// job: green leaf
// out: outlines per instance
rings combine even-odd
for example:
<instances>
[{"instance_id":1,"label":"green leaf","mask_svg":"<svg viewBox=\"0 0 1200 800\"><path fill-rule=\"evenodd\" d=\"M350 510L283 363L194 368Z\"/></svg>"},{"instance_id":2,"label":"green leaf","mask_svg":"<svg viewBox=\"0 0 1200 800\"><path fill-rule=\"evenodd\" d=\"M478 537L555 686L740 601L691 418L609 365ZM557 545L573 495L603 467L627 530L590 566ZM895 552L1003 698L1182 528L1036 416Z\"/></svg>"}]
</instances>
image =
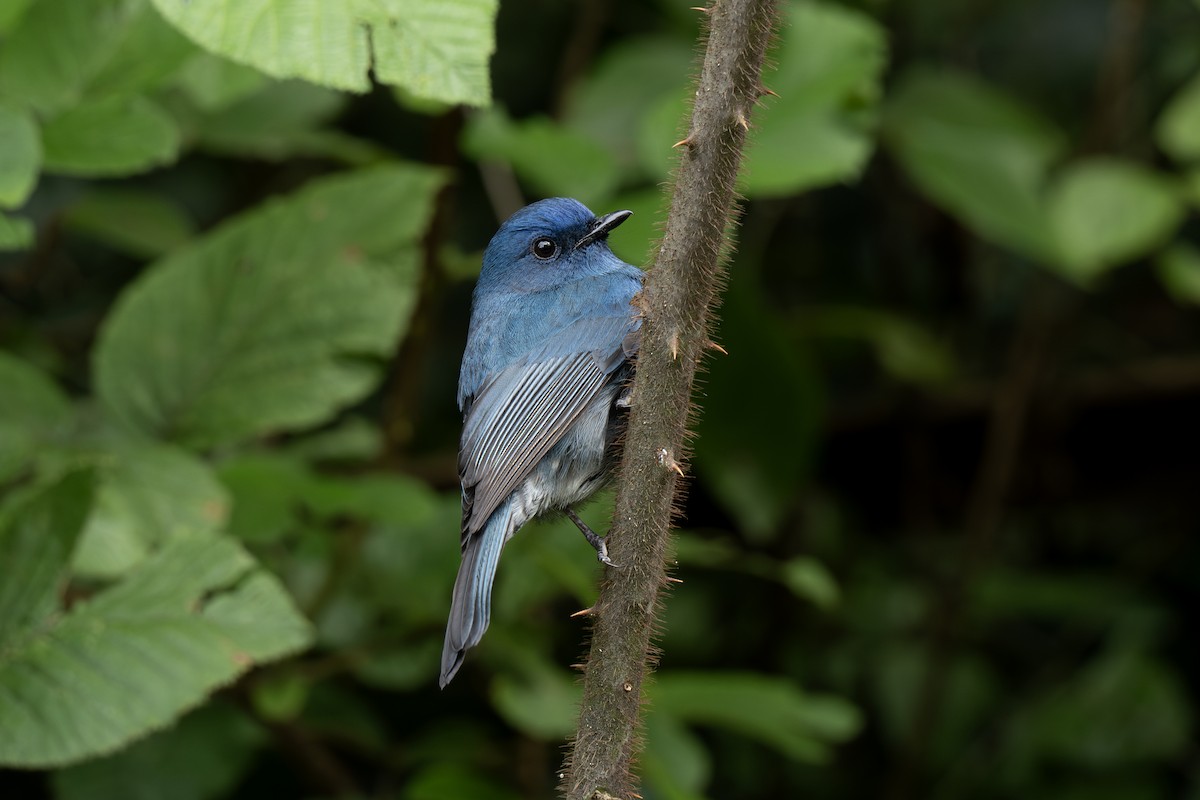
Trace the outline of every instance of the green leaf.
<instances>
[{"instance_id":1,"label":"green leaf","mask_svg":"<svg viewBox=\"0 0 1200 800\"><path fill-rule=\"evenodd\" d=\"M97 454L99 484L95 506L80 541L73 564L74 573L93 577L110 578L122 575L140 563L164 542L184 536L218 533L229 516L230 500L228 493L207 465L184 450L166 445L148 443L115 446Z\"/></svg>"},{"instance_id":2,"label":"green leaf","mask_svg":"<svg viewBox=\"0 0 1200 800\"><path fill-rule=\"evenodd\" d=\"M616 187L617 177L615 166L607 151L590 139L546 118L538 117L514 122L500 109L496 108L472 116L463 135L463 149L475 159L505 162L543 196L575 196L587 205L607 200Z\"/></svg>"},{"instance_id":3,"label":"green leaf","mask_svg":"<svg viewBox=\"0 0 1200 800\"><path fill-rule=\"evenodd\" d=\"M4 0L4 2L0 2L0 35L7 35L14 25L19 22L28 7L32 4L33 0Z\"/></svg>"},{"instance_id":4,"label":"green leaf","mask_svg":"<svg viewBox=\"0 0 1200 800\"><path fill-rule=\"evenodd\" d=\"M570 735L578 720L578 710L582 687L571 675L541 660L530 657L522 660L524 669L518 674L507 672L499 674L492 683L490 695L493 707L514 728L536 739L547 741L559 741Z\"/></svg>"},{"instance_id":5,"label":"green leaf","mask_svg":"<svg viewBox=\"0 0 1200 800\"><path fill-rule=\"evenodd\" d=\"M982 237L1044 262L1055 256L1054 236L1046 219L1042 191L1047 169L1064 151L1065 140L1059 131L1006 95L968 75L914 68L902 76L887 103L883 130L885 143L915 184L923 193Z\"/></svg>"},{"instance_id":6,"label":"green leaf","mask_svg":"<svg viewBox=\"0 0 1200 800\"><path fill-rule=\"evenodd\" d=\"M38 0L13 28L0 52L0 93L49 114L68 110L81 103L140 93L166 82L195 49L172 29L144 0Z\"/></svg>"},{"instance_id":7,"label":"green leaf","mask_svg":"<svg viewBox=\"0 0 1200 800\"><path fill-rule=\"evenodd\" d=\"M0 708L5 704L4 696L8 687L3 677L3 665L10 651L22 645L21 634L42 624L55 609L70 557L91 504L94 477L88 471L75 471L46 486L25 491L9 499L0 510L0 560L5 566L5 579L0 584ZM20 735L7 723L0 732L0 739Z\"/></svg>"},{"instance_id":8,"label":"green leaf","mask_svg":"<svg viewBox=\"0 0 1200 800\"><path fill-rule=\"evenodd\" d=\"M277 722L294 720L302 713L308 702L313 684L311 680L295 669L262 676L252 685L252 701L257 715L264 719Z\"/></svg>"},{"instance_id":9,"label":"green leaf","mask_svg":"<svg viewBox=\"0 0 1200 800\"><path fill-rule=\"evenodd\" d=\"M125 18L118 40L110 46L109 55L88 82L86 92L89 97L126 96L147 92L170 82L181 69L199 50L173 27L145 0L130 0L119 7Z\"/></svg>"},{"instance_id":10,"label":"green leaf","mask_svg":"<svg viewBox=\"0 0 1200 800\"><path fill-rule=\"evenodd\" d=\"M250 766L254 757L265 742L264 730L235 708L223 703L213 703L190 713L171 728L157 733L110 757L95 760L54 772L52 782L57 800L130 800L134 798L171 798L175 800L213 800L227 796Z\"/></svg>"},{"instance_id":11,"label":"green leaf","mask_svg":"<svg viewBox=\"0 0 1200 800\"><path fill-rule=\"evenodd\" d=\"M667 98L683 97L695 55L689 41L679 37L655 36L616 42L602 53L593 71L571 91L564 122L577 133L601 144L615 160L623 176L630 178L640 177L643 171L638 164L638 134L642 121L651 110L660 107ZM670 137L680 123L677 117L668 123L671 127L665 136ZM669 151L672 140L655 142Z\"/></svg>"},{"instance_id":12,"label":"green leaf","mask_svg":"<svg viewBox=\"0 0 1200 800\"><path fill-rule=\"evenodd\" d=\"M646 749L641 759L643 772L647 783L656 797L660 796L667 800L702 800L702 791L710 780L712 769L711 757L697 736L675 717L651 707L645 717Z\"/></svg>"},{"instance_id":13,"label":"green leaf","mask_svg":"<svg viewBox=\"0 0 1200 800\"><path fill-rule=\"evenodd\" d=\"M13 217L0 212L0 252L14 250L21 250L28 249L33 243L35 232L32 222L22 217Z\"/></svg>"},{"instance_id":14,"label":"green leaf","mask_svg":"<svg viewBox=\"0 0 1200 800\"><path fill-rule=\"evenodd\" d=\"M494 24L499 0L376 0L376 6L387 11L371 13L374 74L379 81L399 86L418 98L486 107L492 101L488 68L490 57L495 48Z\"/></svg>"},{"instance_id":15,"label":"green leaf","mask_svg":"<svg viewBox=\"0 0 1200 800\"><path fill-rule=\"evenodd\" d=\"M0 417L0 482L10 478L44 447L58 429L66 425L72 416L70 403L55 383L42 373L22 360L0 351Z\"/></svg>"},{"instance_id":16,"label":"green leaf","mask_svg":"<svg viewBox=\"0 0 1200 800\"><path fill-rule=\"evenodd\" d=\"M152 258L162 256L179 247L194 235L195 225L182 209L165 195L135 188L107 188L98 186L92 188L65 211L64 222L69 228L89 235L121 251L140 258Z\"/></svg>"},{"instance_id":17,"label":"green leaf","mask_svg":"<svg viewBox=\"0 0 1200 800\"><path fill-rule=\"evenodd\" d=\"M297 156L324 156L355 164L384 160L388 152L373 144L321 126L335 118L346 106L347 96L326 88L298 81L272 83L199 119L194 134L199 146L214 153L273 160L281 160Z\"/></svg>"},{"instance_id":18,"label":"green leaf","mask_svg":"<svg viewBox=\"0 0 1200 800\"><path fill-rule=\"evenodd\" d=\"M857 177L872 153L881 75L888 59L885 30L865 14L839 6L808 2L789 5L780 44L774 55L779 67L764 74L764 84L780 95L766 100L761 116L757 114L739 181L739 190L749 196L780 196Z\"/></svg>"},{"instance_id":19,"label":"green leaf","mask_svg":"<svg viewBox=\"0 0 1200 800\"><path fill-rule=\"evenodd\" d=\"M392 491L398 498L381 502L381 490L387 486L385 479L377 478L377 490L359 495L376 507L360 510L355 518L373 521L362 545L359 565L347 582L356 596L369 603L373 613L381 611L393 619L422 630L444 626L450 591L459 558L457 545L446 546L446 530L454 530L461 513L461 501L456 492L440 496L413 479L397 483Z\"/></svg>"},{"instance_id":20,"label":"green leaf","mask_svg":"<svg viewBox=\"0 0 1200 800\"><path fill-rule=\"evenodd\" d=\"M82 98L87 81L101 66L124 24L121 13L112 13L118 5L117 0L37 0L19 20L0 49L0 96L6 96L46 112L60 110L78 103Z\"/></svg>"},{"instance_id":21,"label":"green leaf","mask_svg":"<svg viewBox=\"0 0 1200 800\"><path fill-rule=\"evenodd\" d=\"M311 631L276 580L258 568L252 558L228 537L188 537L170 543L120 583L56 618L51 625L27 632L21 642L0 652L0 715L7 723L0 730L0 764L32 768L64 765L106 753L167 724L202 701L211 690L228 683L254 665L295 652L308 644Z\"/></svg>"},{"instance_id":22,"label":"green leaf","mask_svg":"<svg viewBox=\"0 0 1200 800\"><path fill-rule=\"evenodd\" d=\"M188 61L178 75L178 83L197 108L207 112L219 111L263 89L270 80L260 71L207 52L198 52Z\"/></svg>"},{"instance_id":23,"label":"green leaf","mask_svg":"<svg viewBox=\"0 0 1200 800\"><path fill-rule=\"evenodd\" d=\"M176 158L180 145L180 135L173 119L156 104L144 97L108 99L82 104L46 121L42 131L45 169L49 172L83 176L119 176L137 173L171 162Z\"/></svg>"},{"instance_id":24,"label":"green leaf","mask_svg":"<svg viewBox=\"0 0 1200 800\"><path fill-rule=\"evenodd\" d=\"M417 245L430 213L433 194L442 181L441 173L415 166L398 165L340 175L315 182L290 198L274 200L224 225L151 268L122 295L101 333L94 360L100 398L120 420L136 429L203 447L232 442L274 431L307 427L321 422L342 407L363 397L378 381L380 369L360 357L384 357L395 345L411 312L417 275L380 267Z\"/></svg>"},{"instance_id":25,"label":"green leaf","mask_svg":"<svg viewBox=\"0 0 1200 800\"><path fill-rule=\"evenodd\" d=\"M782 580L796 596L810 601L822 610L829 610L837 606L840 600L840 592L837 582L823 563L812 558L804 557L796 557L784 563L782 569Z\"/></svg>"},{"instance_id":26,"label":"green leaf","mask_svg":"<svg viewBox=\"0 0 1200 800\"><path fill-rule=\"evenodd\" d=\"M1200 250L1189 244L1182 242L1177 242L1161 254L1157 261L1157 272L1160 280L1172 298L1181 303L1200 305Z\"/></svg>"},{"instance_id":27,"label":"green leaf","mask_svg":"<svg viewBox=\"0 0 1200 800\"><path fill-rule=\"evenodd\" d=\"M37 127L31 114L0 103L0 141L3 145L0 149L0 208L18 208L24 203L36 184L41 158L41 146Z\"/></svg>"},{"instance_id":28,"label":"green leaf","mask_svg":"<svg viewBox=\"0 0 1200 800\"><path fill-rule=\"evenodd\" d=\"M269 543L279 539L296 523L301 502L315 482L315 477L302 462L295 459L271 455L246 454L220 465L219 477L232 494L233 502L228 532L244 541L254 543Z\"/></svg>"},{"instance_id":29,"label":"green leaf","mask_svg":"<svg viewBox=\"0 0 1200 800\"><path fill-rule=\"evenodd\" d=\"M756 674L728 672L700 673L662 673L648 692L654 708L689 722L718 726L753 737L794 759L806 761L821 761L828 757L828 744L847 740L855 735L861 726L860 715L854 707L840 698L807 694L789 680Z\"/></svg>"},{"instance_id":30,"label":"green leaf","mask_svg":"<svg viewBox=\"0 0 1200 800\"><path fill-rule=\"evenodd\" d=\"M215 0L203 3L182 3L171 0L153 0L156 7L169 20L205 48L279 78L300 78L339 89L364 92L370 88L368 69L382 82L400 85L420 97L483 106L490 101L487 64L494 47L495 0L362 0L334 4L319 0Z\"/></svg>"},{"instance_id":31,"label":"green leaf","mask_svg":"<svg viewBox=\"0 0 1200 800\"><path fill-rule=\"evenodd\" d=\"M369 461L379 456L384 448L384 433L378 426L363 417L351 416L329 429L297 439L289 443L285 449L289 455L311 462L326 461Z\"/></svg>"},{"instance_id":32,"label":"green leaf","mask_svg":"<svg viewBox=\"0 0 1200 800\"><path fill-rule=\"evenodd\" d=\"M1183 87L1170 101L1158 119L1155 130L1156 139L1161 148L1179 163L1192 163L1200 161L1200 77L1196 77Z\"/></svg>"},{"instance_id":33,"label":"green leaf","mask_svg":"<svg viewBox=\"0 0 1200 800\"><path fill-rule=\"evenodd\" d=\"M1057 178L1048 195L1048 214L1056 236L1062 267L1069 277L1086 282L1110 268L1146 254L1169 238L1182 220L1185 212L1180 193L1173 183L1157 173L1132 163L1111 159L1090 159L1072 164Z\"/></svg>"}]
</instances>

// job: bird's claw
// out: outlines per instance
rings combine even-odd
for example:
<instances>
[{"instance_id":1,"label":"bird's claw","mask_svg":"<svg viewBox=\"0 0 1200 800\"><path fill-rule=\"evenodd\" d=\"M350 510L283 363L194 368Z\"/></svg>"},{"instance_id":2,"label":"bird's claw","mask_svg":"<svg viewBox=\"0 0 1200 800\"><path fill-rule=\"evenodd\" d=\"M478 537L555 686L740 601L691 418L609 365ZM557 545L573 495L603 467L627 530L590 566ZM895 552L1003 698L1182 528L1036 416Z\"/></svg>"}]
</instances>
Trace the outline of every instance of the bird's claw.
<instances>
[{"instance_id":1,"label":"bird's claw","mask_svg":"<svg viewBox=\"0 0 1200 800\"><path fill-rule=\"evenodd\" d=\"M616 568L620 566L611 560L608 554L606 545L602 539L600 545L597 549L597 560L609 567Z\"/></svg>"}]
</instances>

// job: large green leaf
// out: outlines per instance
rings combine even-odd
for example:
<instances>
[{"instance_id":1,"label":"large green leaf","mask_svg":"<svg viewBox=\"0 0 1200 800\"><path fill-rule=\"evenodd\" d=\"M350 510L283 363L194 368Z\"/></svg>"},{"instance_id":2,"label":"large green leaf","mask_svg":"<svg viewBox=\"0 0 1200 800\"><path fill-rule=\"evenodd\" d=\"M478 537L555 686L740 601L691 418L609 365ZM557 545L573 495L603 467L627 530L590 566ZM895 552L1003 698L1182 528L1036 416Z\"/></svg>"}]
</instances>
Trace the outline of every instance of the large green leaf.
<instances>
[{"instance_id":1,"label":"large green leaf","mask_svg":"<svg viewBox=\"0 0 1200 800\"><path fill-rule=\"evenodd\" d=\"M18 644L23 633L42 624L54 610L71 554L91 504L93 479L88 471L75 471L47 486L29 490L12 497L0 510L0 561L5 567L4 580L0 582L0 671L8 648ZM0 737L17 735L4 715L6 724L0 727ZM0 672L0 697L7 686Z\"/></svg>"},{"instance_id":2,"label":"large green leaf","mask_svg":"<svg viewBox=\"0 0 1200 800\"><path fill-rule=\"evenodd\" d=\"M167 81L194 51L194 47L161 19L145 0L38 0L20 19L0 49L0 93L25 103L47 114L68 110L82 101L140 93Z\"/></svg>"},{"instance_id":3,"label":"large green leaf","mask_svg":"<svg viewBox=\"0 0 1200 800\"><path fill-rule=\"evenodd\" d=\"M1189 163L1200 161L1200 77L1196 77L1182 88L1171 101L1158 119L1155 132L1159 146L1178 162Z\"/></svg>"},{"instance_id":4,"label":"large green leaf","mask_svg":"<svg viewBox=\"0 0 1200 800\"><path fill-rule=\"evenodd\" d=\"M484 106L491 100L487 68L494 45L493 25L497 6L496 0L218 0L184 3L173 0L152 0L165 17L202 46L278 78L299 78L344 90L365 91L369 88L368 69L382 82L399 85L419 97Z\"/></svg>"},{"instance_id":5,"label":"large green leaf","mask_svg":"<svg viewBox=\"0 0 1200 800\"><path fill-rule=\"evenodd\" d=\"M514 122L497 108L473 116L464 133L463 147L471 156L481 160L494 160L508 163L519 176L526 180L541 194L576 197L586 204L593 204L607 200L616 187L617 177L615 165L605 149L583 135L545 118L536 118Z\"/></svg>"},{"instance_id":6,"label":"large green leaf","mask_svg":"<svg viewBox=\"0 0 1200 800\"><path fill-rule=\"evenodd\" d=\"M118 176L141 172L174 160L180 147L180 135L173 118L155 103L144 97L137 96L128 98L116 97L82 104L46 121L42 131L45 167L47 171L82 176Z\"/></svg>"},{"instance_id":7,"label":"large green leaf","mask_svg":"<svg viewBox=\"0 0 1200 800\"><path fill-rule=\"evenodd\" d=\"M828 744L844 741L855 735L861 726L860 715L854 707L840 698L807 694L789 680L756 674L730 672L696 673L663 673L648 692L655 710L670 714L689 722L720 726L755 738L798 760L818 761L828 757Z\"/></svg>"},{"instance_id":8,"label":"large green leaf","mask_svg":"<svg viewBox=\"0 0 1200 800\"><path fill-rule=\"evenodd\" d=\"M0 427L0 481L9 478L43 447L56 430L66 424L70 418L71 410L68 400L50 379L26 362L0 351Z\"/></svg>"},{"instance_id":9,"label":"large green leaf","mask_svg":"<svg viewBox=\"0 0 1200 800\"><path fill-rule=\"evenodd\" d=\"M149 556L161 543L183 536L215 533L223 527L230 510L229 494L207 465L184 450L172 446L152 443L122 443L95 454L99 483L96 502L78 546L72 569L78 575L111 578L125 573Z\"/></svg>"},{"instance_id":10,"label":"large green leaf","mask_svg":"<svg viewBox=\"0 0 1200 800\"><path fill-rule=\"evenodd\" d=\"M1133 163L1110 159L1092 159L1071 164L1055 181L1048 194L1048 213L1056 238L1058 262L1070 277L1086 282L1110 267L1145 254L1168 239L1184 217L1185 209L1181 191L1167 178Z\"/></svg>"},{"instance_id":11,"label":"large green leaf","mask_svg":"<svg viewBox=\"0 0 1200 800\"><path fill-rule=\"evenodd\" d=\"M96 596L0 648L0 760L0 764L33 767L64 765L107 753L168 723L203 700L212 689L228 683L257 663L272 660L301 649L309 642L310 630L277 581L259 568L251 557L227 537L187 537L172 542L123 581Z\"/></svg>"},{"instance_id":12,"label":"large green leaf","mask_svg":"<svg viewBox=\"0 0 1200 800\"><path fill-rule=\"evenodd\" d=\"M887 104L884 125L884 142L919 189L982 237L1042 261L1053 261L1055 250L1053 235L1045 214L1042 192L1047 169L1064 152L1064 138L1052 126L999 91L968 75L913 68L900 79Z\"/></svg>"},{"instance_id":13,"label":"large green leaf","mask_svg":"<svg viewBox=\"0 0 1200 800\"><path fill-rule=\"evenodd\" d=\"M149 270L120 299L102 331L94 360L99 396L118 418L137 429L200 446L231 442L268 432L314 425L370 391L379 379L379 368L360 357L383 357L393 348L407 320L414 299L416 276L412 269L386 269L380 264L411 264L411 253L425 227L441 174L418 166L397 165L335 176L316 182L289 198L272 201L223 226Z\"/></svg>"},{"instance_id":14,"label":"large green leaf","mask_svg":"<svg viewBox=\"0 0 1200 800\"><path fill-rule=\"evenodd\" d=\"M41 148L37 126L29 113L16 108L0 104L0 159L0 208L16 208L22 205L35 186L41 159Z\"/></svg>"},{"instance_id":15,"label":"large green leaf","mask_svg":"<svg viewBox=\"0 0 1200 800\"><path fill-rule=\"evenodd\" d=\"M212 800L228 796L264 741L266 733L244 713L225 703L213 703L199 709L183 718L179 723L109 757L94 760L55 772L52 780L57 800L148 800L168 797L172 800Z\"/></svg>"},{"instance_id":16,"label":"large green leaf","mask_svg":"<svg viewBox=\"0 0 1200 800\"><path fill-rule=\"evenodd\" d=\"M488 68L490 57L495 48L494 24L499 0L374 0L375 10L367 17L372 26L373 68L377 80L399 86L419 98L486 107L492 100Z\"/></svg>"},{"instance_id":17,"label":"large green leaf","mask_svg":"<svg viewBox=\"0 0 1200 800\"><path fill-rule=\"evenodd\" d=\"M764 83L780 96L766 99L762 113L757 115L739 182L739 189L749 196L777 196L852 178L860 173L873 149L880 78L888 57L885 31L868 16L847 8L819 3L792 3L787 12L779 47L774 55L779 66L764 73Z\"/></svg>"}]
</instances>

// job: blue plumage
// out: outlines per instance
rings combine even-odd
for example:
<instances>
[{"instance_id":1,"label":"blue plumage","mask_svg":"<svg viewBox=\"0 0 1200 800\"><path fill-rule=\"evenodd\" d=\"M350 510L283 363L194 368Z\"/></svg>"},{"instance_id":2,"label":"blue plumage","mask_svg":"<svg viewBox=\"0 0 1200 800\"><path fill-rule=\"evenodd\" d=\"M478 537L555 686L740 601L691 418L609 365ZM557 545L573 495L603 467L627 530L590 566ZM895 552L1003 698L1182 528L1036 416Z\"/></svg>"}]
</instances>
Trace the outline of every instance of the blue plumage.
<instances>
[{"instance_id":1,"label":"blue plumage","mask_svg":"<svg viewBox=\"0 0 1200 800\"><path fill-rule=\"evenodd\" d=\"M462 561L455 584L442 658L440 685L444 688L460 667L466 650L478 643L489 624L492 583L503 546L526 521L547 512L562 511L572 518L609 564L603 541L574 515L571 506L586 499L603 485L612 467L612 445L624 418L622 389L629 375L639 325L630 302L641 288L643 272L617 258L608 247L606 234L630 216L627 210L597 217L577 200L553 198L528 205L504 223L488 245L474 295L470 327L460 375L458 400L465 419L458 460L463 500Z\"/></svg>"}]
</instances>

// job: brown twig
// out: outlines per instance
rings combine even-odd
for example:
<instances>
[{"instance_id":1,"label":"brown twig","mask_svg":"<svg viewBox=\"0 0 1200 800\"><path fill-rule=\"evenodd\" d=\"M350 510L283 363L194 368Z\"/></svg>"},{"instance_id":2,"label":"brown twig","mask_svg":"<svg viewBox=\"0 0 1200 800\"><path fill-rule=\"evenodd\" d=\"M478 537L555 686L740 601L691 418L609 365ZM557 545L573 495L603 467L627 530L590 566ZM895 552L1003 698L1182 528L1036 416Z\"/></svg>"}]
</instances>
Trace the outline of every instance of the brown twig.
<instances>
[{"instance_id":1,"label":"brown twig","mask_svg":"<svg viewBox=\"0 0 1200 800\"><path fill-rule=\"evenodd\" d=\"M642 686L655 658L651 644L659 613L659 592L666 583L665 556L687 445L691 393L698 362L707 349L710 314L724 275L721 257L734 216L735 184L751 111L761 93L761 67L776 17L772 0L722 0L705 9L710 31L688 134L683 146L668 219L654 267L637 302L643 322L629 425L618 482L610 551L619 568L608 570L592 614L592 641L585 672L579 727L566 762L562 791L569 800L611 796L631 800L639 785L632 767L638 752Z\"/></svg>"}]
</instances>

